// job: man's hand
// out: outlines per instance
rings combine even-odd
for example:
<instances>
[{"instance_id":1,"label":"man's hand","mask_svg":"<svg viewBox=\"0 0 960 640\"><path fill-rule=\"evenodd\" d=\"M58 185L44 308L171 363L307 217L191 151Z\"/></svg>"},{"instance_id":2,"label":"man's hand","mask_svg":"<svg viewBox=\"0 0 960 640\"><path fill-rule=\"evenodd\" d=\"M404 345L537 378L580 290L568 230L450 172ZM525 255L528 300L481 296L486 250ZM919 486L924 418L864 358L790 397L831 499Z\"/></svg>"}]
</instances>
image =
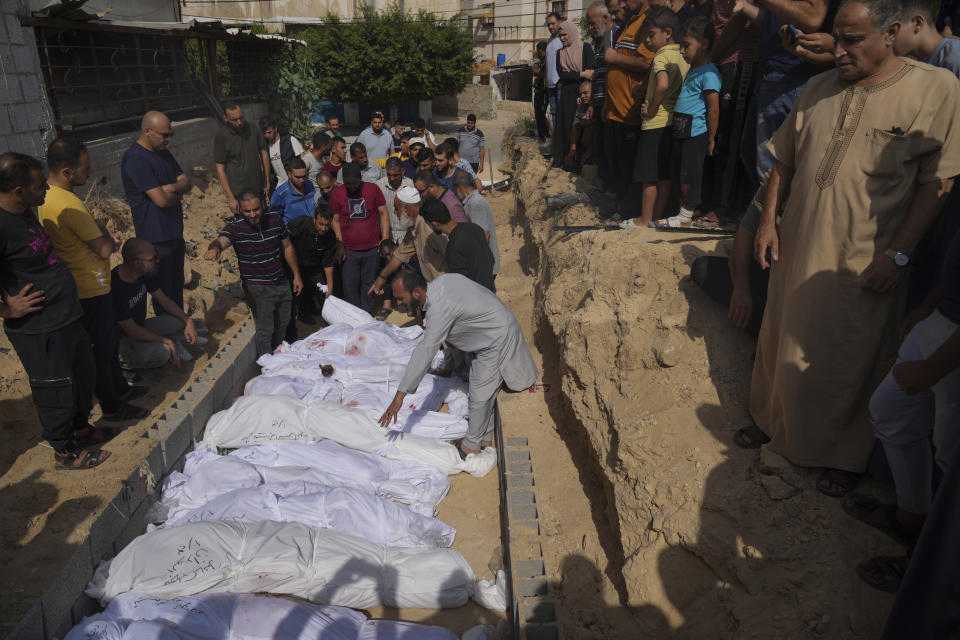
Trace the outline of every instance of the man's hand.
<instances>
[{"instance_id":1,"label":"man's hand","mask_svg":"<svg viewBox=\"0 0 960 640\"><path fill-rule=\"evenodd\" d=\"M706 152L707 157L713 157L715 153L715 142L714 140L710 140L709 142L708 140L707 154Z\"/></svg>"},{"instance_id":2,"label":"man's hand","mask_svg":"<svg viewBox=\"0 0 960 640\"><path fill-rule=\"evenodd\" d=\"M212 246L206 251L203 258L210 261L214 261L218 260L221 253L221 250L219 246Z\"/></svg>"},{"instance_id":3,"label":"man's hand","mask_svg":"<svg viewBox=\"0 0 960 640\"><path fill-rule=\"evenodd\" d=\"M122 244L122 239L120 235L114 234L112 238L114 245L114 251L120 251Z\"/></svg>"},{"instance_id":4,"label":"man's hand","mask_svg":"<svg viewBox=\"0 0 960 640\"><path fill-rule=\"evenodd\" d=\"M769 269L772 263L779 261L779 239L775 224L764 224L762 223L758 229L754 243L755 257L763 269ZM770 253L772 260L768 261L767 257L768 249Z\"/></svg>"},{"instance_id":5,"label":"man's hand","mask_svg":"<svg viewBox=\"0 0 960 640\"><path fill-rule=\"evenodd\" d=\"M383 289L383 285L385 281L382 277L378 275L368 290L367 295L383 295L384 291ZM378 281L382 284L377 285Z\"/></svg>"},{"instance_id":6,"label":"man's hand","mask_svg":"<svg viewBox=\"0 0 960 640\"><path fill-rule=\"evenodd\" d=\"M885 293L895 288L903 278L905 269L897 266L887 255L882 253L877 255L868 267L859 275L860 288L870 289L878 293Z\"/></svg>"},{"instance_id":7,"label":"man's hand","mask_svg":"<svg viewBox=\"0 0 960 640\"><path fill-rule=\"evenodd\" d=\"M30 291L33 287L33 283L29 283L23 287L17 295L6 295L6 312L3 317L10 318L19 318L35 311L43 310L44 293L42 290Z\"/></svg>"},{"instance_id":8,"label":"man's hand","mask_svg":"<svg viewBox=\"0 0 960 640\"><path fill-rule=\"evenodd\" d=\"M832 35L828 33L810 33L812 34L801 33L797 39L797 45L810 52L815 54L832 53L835 45L835 41Z\"/></svg>"},{"instance_id":9,"label":"man's hand","mask_svg":"<svg viewBox=\"0 0 960 640\"><path fill-rule=\"evenodd\" d=\"M230 210L233 215L239 215L239 203L237 199L232 196L229 200L229 206Z\"/></svg>"},{"instance_id":10,"label":"man's hand","mask_svg":"<svg viewBox=\"0 0 960 640\"><path fill-rule=\"evenodd\" d=\"M293 279L293 291L295 295L299 295L303 289L303 283L299 275L295 275Z\"/></svg>"},{"instance_id":11,"label":"man's hand","mask_svg":"<svg viewBox=\"0 0 960 640\"><path fill-rule=\"evenodd\" d=\"M570 149L570 150L564 159L564 164L567 166L573 166L576 164L577 154L576 149Z\"/></svg>"},{"instance_id":12,"label":"man's hand","mask_svg":"<svg viewBox=\"0 0 960 640\"><path fill-rule=\"evenodd\" d=\"M752 298L749 292L735 288L732 293L728 312L728 317L732 325L739 329L745 329L749 322L752 316L753 308Z\"/></svg>"},{"instance_id":13,"label":"man's hand","mask_svg":"<svg viewBox=\"0 0 960 640\"><path fill-rule=\"evenodd\" d=\"M906 394L912 395L929 389L941 379L940 372L925 360L898 363L893 367L892 372L895 381Z\"/></svg>"},{"instance_id":14,"label":"man's hand","mask_svg":"<svg viewBox=\"0 0 960 640\"><path fill-rule=\"evenodd\" d=\"M398 412L402 408L403 400L406 394L401 391L397 391L393 400L379 419L378 422L380 426L385 428L388 427L391 421L395 424L397 421Z\"/></svg>"},{"instance_id":15,"label":"man's hand","mask_svg":"<svg viewBox=\"0 0 960 640\"><path fill-rule=\"evenodd\" d=\"M641 109L641 113L643 117L649 119L655 115L651 113L650 106L650 102L645 100L642 104Z\"/></svg>"},{"instance_id":16,"label":"man's hand","mask_svg":"<svg viewBox=\"0 0 960 640\"><path fill-rule=\"evenodd\" d=\"M184 333L185 338L189 344L195 344L197 339L197 332L194 324L192 318L188 318L185 324Z\"/></svg>"},{"instance_id":17,"label":"man's hand","mask_svg":"<svg viewBox=\"0 0 960 640\"><path fill-rule=\"evenodd\" d=\"M342 242L338 242L336 246L335 253L336 260L340 263L344 262L346 258L346 251L344 246Z\"/></svg>"},{"instance_id":18,"label":"man's hand","mask_svg":"<svg viewBox=\"0 0 960 640\"><path fill-rule=\"evenodd\" d=\"M180 358L178 352L177 346L172 340L168 338L164 338L162 342L168 349L171 354L171 358L174 366L179 367L180 365Z\"/></svg>"},{"instance_id":19,"label":"man's hand","mask_svg":"<svg viewBox=\"0 0 960 640\"><path fill-rule=\"evenodd\" d=\"M478 176L483 173L484 165L482 161L481 161L478 166L477 173Z\"/></svg>"},{"instance_id":20,"label":"man's hand","mask_svg":"<svg viewBox=\"0 0 960 640\"><path fill-rule=\"evenodd\" d=\"M270 185L268 181L264 187L264 210L269 209L270 205Z\"/></svg>"},{"instance_id":21,"label":"man's hand","mask_svg":"<svg viewBox=\"0 0 960 640\"><path fill-rule=\"evenodd\" d=\"M325 292L324 297L325 299L328 298L333 295L332 288L332 287L328 285L327 291Z\"/></svg>"}]
</instances>

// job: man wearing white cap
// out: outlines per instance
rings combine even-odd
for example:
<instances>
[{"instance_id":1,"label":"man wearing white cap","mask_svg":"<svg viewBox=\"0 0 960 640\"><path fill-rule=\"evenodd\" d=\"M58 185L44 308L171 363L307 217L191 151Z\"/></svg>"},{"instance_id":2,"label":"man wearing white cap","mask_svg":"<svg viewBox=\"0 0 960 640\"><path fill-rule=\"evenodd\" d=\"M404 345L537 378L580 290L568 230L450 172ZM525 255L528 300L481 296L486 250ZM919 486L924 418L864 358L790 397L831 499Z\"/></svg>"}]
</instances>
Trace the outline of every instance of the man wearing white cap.
<instances>
[{"instance_id":1,"label":"man wearing white cap","mask_svg":"<svg viewBox=\"0 0 960 640\"><path fill-rule=\"evenodd\" d=\"M397 190L396 195L395 210L400 228L405 229L405 234L386 265L378 275L368 293L383 295L383 286L393 273L404 264L416 257L422 274L428 282L446 272L445 256L447 243L446 237L435 233L430 225L420 215L421 198L415 187L405 186Z\"/></svg>"}]
</instances>

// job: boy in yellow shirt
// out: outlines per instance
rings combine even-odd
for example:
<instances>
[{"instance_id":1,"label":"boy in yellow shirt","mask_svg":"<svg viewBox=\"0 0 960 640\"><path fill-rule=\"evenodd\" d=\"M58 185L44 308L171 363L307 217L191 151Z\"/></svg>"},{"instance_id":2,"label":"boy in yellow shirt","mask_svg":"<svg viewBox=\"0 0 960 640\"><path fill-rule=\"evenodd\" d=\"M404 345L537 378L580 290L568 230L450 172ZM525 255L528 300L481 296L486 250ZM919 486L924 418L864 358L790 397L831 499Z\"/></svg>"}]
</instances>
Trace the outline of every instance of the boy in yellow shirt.
<instances>
[{"instance_id":1,"label":"boy in yellow shirt","mask_svg":"<svg viewBox=\"0 0 960 640\"><path fill-rule=\"evenodd\" d=\"M680 23L675 13L665 6L652 7L647 11L644 24L646 48L655 53L646 85L645 98L642 106L643 124L635 163L634 182L642 182L642 201L640 217L632 222L636 226L647 226L652 220L661 216L670 194L671 186L673 136L671 129L675 105L690 66L682 57L679 44L674 39L679 37Z\"/></svg>"},{"instance_id":2,"label":"boy in yellow shirt","mask_svg":"<svg viewBox=\"0 0 960 640\"><path fill-rule=\"evenodd\" d=\"M119 237L112 237L104 227L96 222L83 201L73 193L73 188L84 185L90 174L90 157L84 145L75 139L59 138L52 142L47 151L49 192L38 210L40 222L49 235L55 250L75 280L83 314L82 322L93 346L96 368L95 392L106 420L140 419L148 414L146 409L128 404L127 400L146 393L143 387L130 387L123 376L118 357L118 339L111 298L109 257L119 246Z\"/></svg>"}]
</instances>

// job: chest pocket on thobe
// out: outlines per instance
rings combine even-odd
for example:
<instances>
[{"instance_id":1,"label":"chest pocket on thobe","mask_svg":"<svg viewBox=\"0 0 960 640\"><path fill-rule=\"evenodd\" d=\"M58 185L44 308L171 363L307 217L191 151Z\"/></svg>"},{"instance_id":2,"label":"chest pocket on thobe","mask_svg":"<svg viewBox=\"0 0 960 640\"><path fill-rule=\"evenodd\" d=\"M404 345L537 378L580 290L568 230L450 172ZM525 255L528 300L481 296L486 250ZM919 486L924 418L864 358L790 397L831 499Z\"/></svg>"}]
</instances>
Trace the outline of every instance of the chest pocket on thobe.
<instances>
[{"instance_id":1,"label":"chest pocket on thobe","mask_svg":"<svg viewBox=\"0 0 960 640\"><path fill-rule=\"evenodd\" d=\"M889 177L903 176L906 172L908 164L912 158L910 134L898 134L878 129L868 129L866 133L866 142L864 152L861 156L861 168L867 176Z\"/></svg>"}]
</instances>

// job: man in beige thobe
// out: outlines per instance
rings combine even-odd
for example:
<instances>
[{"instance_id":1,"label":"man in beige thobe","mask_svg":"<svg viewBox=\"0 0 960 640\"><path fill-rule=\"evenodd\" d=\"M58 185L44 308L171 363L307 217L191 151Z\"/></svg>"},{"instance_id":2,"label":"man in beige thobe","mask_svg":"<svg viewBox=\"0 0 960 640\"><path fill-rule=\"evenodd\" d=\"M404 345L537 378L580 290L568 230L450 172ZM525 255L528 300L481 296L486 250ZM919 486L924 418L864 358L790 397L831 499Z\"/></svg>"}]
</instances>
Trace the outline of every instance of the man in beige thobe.
<instances>
[{"instance_id":1,"label":"man in beige thobe","mask_svg":"<svg viewBox=\"0 0 960 640\"><path fill-rule=\"evenodd\" d=\"M829 495L842 495L856 486L856 474L864 472L874 441L868 409L869 398L896 356L897 330L904 313L907 268L917 244L938 214L960 166L960 86L951 72L894 56L892 45L899 28L898 16L879 0L847 0L835 17L836 68L811 79L789 116L770 143L777 162L768 182L762 220L755 242L756 257L763 267L771 266L768 300L759 338L751 387L750 410L757 426L770 437L769 448L799 466L825 467L817 487ZM784 211L778 229L774 214ZM747 439L757 442L756 432Z\"/></svg>"}]
</instances>

